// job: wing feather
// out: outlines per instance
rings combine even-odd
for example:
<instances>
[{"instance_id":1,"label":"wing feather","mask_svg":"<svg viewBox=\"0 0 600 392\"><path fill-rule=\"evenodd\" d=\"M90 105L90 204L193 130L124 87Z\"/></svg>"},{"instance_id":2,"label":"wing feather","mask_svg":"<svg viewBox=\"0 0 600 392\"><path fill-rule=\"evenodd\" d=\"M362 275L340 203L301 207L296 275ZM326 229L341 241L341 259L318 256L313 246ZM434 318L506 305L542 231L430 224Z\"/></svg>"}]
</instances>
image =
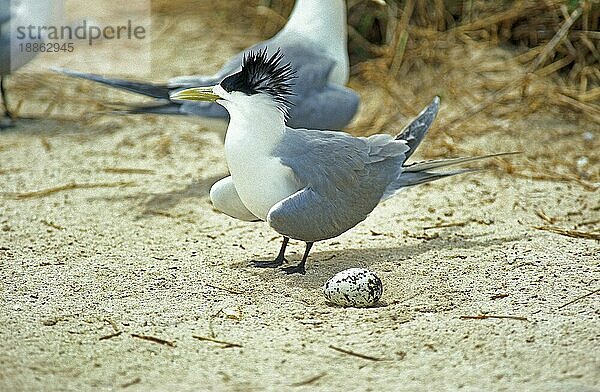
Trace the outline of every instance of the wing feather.
<instances>
[{"instance_id":1,"label":"wing feather","mask_svg":"<svg viewBox=\"0 0 600 392\"><path fill-rule=\"evenodd\" d=\"M367 138L356 138L342 132L299 130L287 128L282 141L274 152L283 164L291 168L302 189L271 208L267 217L268 222L277 232L292 238L310 242L331 238L341 234L365 219L379 202L389 184L398 176L408 148L404 142L387 135L378 135Z\"/></svg>"}]
</instances>

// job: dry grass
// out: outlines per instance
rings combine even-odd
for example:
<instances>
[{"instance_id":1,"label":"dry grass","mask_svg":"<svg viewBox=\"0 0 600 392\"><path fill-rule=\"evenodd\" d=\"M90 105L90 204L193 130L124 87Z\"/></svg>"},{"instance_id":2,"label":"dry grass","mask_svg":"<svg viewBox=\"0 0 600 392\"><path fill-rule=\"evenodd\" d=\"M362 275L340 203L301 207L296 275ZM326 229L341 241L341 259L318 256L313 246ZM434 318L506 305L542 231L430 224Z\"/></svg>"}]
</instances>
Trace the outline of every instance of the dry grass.
<instances>
[{"instance_id":1,"label":"dry grass","mask_svg":"<svg viewBox=\"0 0 600 392\"><path fill-rule=\"evenodd\" d=\"M352 77L349 85L362 95L361 111L349 129L352 133L365 135L380 132L395 133L435 95L441 95L444 106L427 142L418 152L425 158L492 152L496 149L525 151L524 158L495 161L495 167L519 177L574 183L593 192L600 181L600 55L600 0L533 0L511 1L471 0L408 0L398 1L348 0L349 42ZM226 1L215 3L186 0L156 0L152 2L154 23L153 48L163 56L185 56L200 39L213 41L226 40L242 48L271 35L281 28L293 5L293 0L255 0L246 2ZM71 105L84 106L89 125L99 118L91 113L111 110L109 104L98 100L97 92L90 94L90 83L64 84L42 75L22 76L13 86L33 99L49 101L47 91L53 91L45 114L73 113ZM554 120L578 125L580 133L554 127L545 134L544 143L537 140L525 144L473 147L473 140L492 133L514 140L521 138L535 126ZM156 57L155 73L160 77L176 76L162 57ZM197 26L194 21L208 12L213 16L208 24ZM168 155L166 138L156 152ZM15 113L20 113L21 101L14 100ZM222 26L245 26L231 32ZM240 35L241 30L255 32L251 35ZM219 53L202 53L215 59Z\"/></svg>"},{"instance_id":2,"label":"dry grass","mask_svg":"<svg viewBox=\"0 0 600 392\"><path fill-rule=\"evenodd\" d=\"M379 56L361 62L354 66L354 75L387 91L390 98L406 109L419 107L413 100L421 95L417 90L422 84L416 84L414 89L402 81L427 68L432 68L436 74L449 75L445 86L452 97L463 103L464 110L446 126L450 132L483 111L493 114L495 109L505 110L509 104L519 104L527 112L539 111L543 107L560 107L567 111L583 115L591 121L600 122L600 56L598 51L600 3L588 0L573 3L571 11L564 0L502 2L484 1L436 1L432 11L431 3L420 0L408 0L399 3L389 2L386 12L370 11L375 15L386 15L372 24L385 27L384 38L378 48ZM391 119L376 116L377 122L370 119L360 124L360 129L370 125L379 128L389 123ZM357 1L356 9L367 13L365 3L374 8L373 2ZM500 56L493 50L506 47L512 56ZM356 39L351 41L356 53L365 43ZM460 83L469 80L479 82L474 86L470 83ZM373 27L361 29L367 34ZM483 76L473 80L473 73ZM457 73L462 74L458 79L451 76ZM356 19L351 10L350 20Z\"/></svg>"},{"instance_id":3,"label":"dry grass","mask_svg":"<svg viewBox=\"0 0 600 392\"><path fill-rule=\"evenodd\" d=\"M567 130L554 131L546 137L557 142L550 146L537 142L526 145L524 159L497 160L495 166L518 177L575 183L590 191L597 190L600 179L600 146L598 134L600 121L600 63L599 46L600 0L495 1L483 0L411 0L395 1L349 0L349 50L352 62L352 86L363 96L362 111L350 129L353 133L366 135L379 132L395 133L435 95L440 95L447 106L431 132L432 137L420 152L425 157L484 152L470 150L465 141L491 132L519 136L530 129L518 129L528 117L554 118L573 123L588 131L588 140L583 149L572 147L582 137ZM264 29L267 36L278 30L286 20L276 15L288 15L294 2L287 0L260 2L271 6L270 12L259 11L256 18L269 20Z\"/></svg>"}]
</instances>

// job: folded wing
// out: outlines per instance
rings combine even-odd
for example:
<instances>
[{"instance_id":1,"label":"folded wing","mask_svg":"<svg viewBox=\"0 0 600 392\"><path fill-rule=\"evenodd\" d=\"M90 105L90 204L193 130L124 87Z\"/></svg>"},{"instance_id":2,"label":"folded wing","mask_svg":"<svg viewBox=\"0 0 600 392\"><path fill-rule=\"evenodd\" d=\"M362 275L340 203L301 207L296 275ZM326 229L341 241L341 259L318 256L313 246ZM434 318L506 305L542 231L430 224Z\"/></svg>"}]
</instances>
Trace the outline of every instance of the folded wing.
<instances>
[{"instance_id":1,"label":"folded wing","mask_svg":"<svg viewBox=\"0 0 600 392\"><path fill-rule=\"evenodd\" d=\"M348 230L366 218L379 202L388 184L396 178L403 162L408 148L404 142L394 140L390 135L377 135L367 138L355 138L345 133L304 130L296 130L288 128L281 143L274 153L280 158L282 163L292 169L298 182L303 186L301 190L273 206L269 212L267 220L271 227L285 236L309 242L332 238Z\"/></svg>"}]
</instances>

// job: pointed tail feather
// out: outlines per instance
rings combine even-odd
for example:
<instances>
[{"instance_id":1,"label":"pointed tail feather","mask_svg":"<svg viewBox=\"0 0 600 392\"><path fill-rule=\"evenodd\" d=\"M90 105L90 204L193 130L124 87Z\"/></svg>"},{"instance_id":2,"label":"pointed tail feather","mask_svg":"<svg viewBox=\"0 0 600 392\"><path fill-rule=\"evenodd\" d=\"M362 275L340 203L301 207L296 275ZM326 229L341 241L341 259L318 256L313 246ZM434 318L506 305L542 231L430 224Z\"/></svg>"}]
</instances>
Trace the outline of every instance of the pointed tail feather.
<instances>
[{"instance_id":1,"label":"pointed tail feather","mask_svg":"<svg viewBox=\"0 0 600 392\"><path fill-rule=\"evenodd\" d=\"M419 115L406 126L396 138L396 140L405 140L409 148L406 154L407 158L411 156L423 139L435 119L439 109L440 99L437 95L430 105L425 108Z\"/></svg>"},{"instance_id":2,"label":"pointed tail feather","mask_svg":"<svg viewBox=\"0 0 600 392\"><path fill-rule=\"evenodd\" d=\"M146 114L169 115L184 115L195 117L218 118L228 118L228 113L225 108L215 103L191 102L180 103L180 102L163 102L156 104L143 105L135 106L129 106L125 108L121 108L114 113L117 114Z\"/></svg>"},{"instance_id":3,"label":"pointed tail feather","mask_svg":"<svg viewBox=\"0 0 600 392\"><path fill-rule=\"evenodd\" d=\"M496 157L518 154L520 152L512 152L508 153L499 153L476 157L456 158L419 162L417 162L404 167L399 177L388 186L381 200L384 200L395 195L405 188L433 181L452 176L482 170L475 168L471 168L442 172L430 172L429 170L442 168L463 163Z\"/></svg>"},{"instance_id":4,"label":"pointed tail feather","mask_svg":"<svg viewBox=\"0 0 600 392\"><path fill-rule=\"evenodd\" d=\"M120 105L111 113L120 115L127 114L147 114L170 115L187 115L214 118L227 118L229 113L220 105L212 103L202 103L192 102L183 103L170 101L170 94L180 88L185 83L192 85L199 86L204 84L211 85L214 81L214 77L204 77L196 76L185 79L181 78L181 83L172 83L168 85L164 85L107 78L94 74L84 73L63 68L53 67L53 71L66 75L96 82L120 89L154 98L161 100L147 105L130 105L124 108Z\"/></svg>"},{"instance_id":5,"label":"pointed tail feather","mask_svg":"<svg viewBox=\"0 0 600 392\"><path fill-rule=\"evenodd\" d=\"M478 169L461 169L457 170L438 173L436 172L404 172L393 182L387 187L380 201L382 201L396 195L401 191L406 188L452 176L472 172L480 170Z\"/></svg>"},{"instance_id":6,"label":"pointed tail feather","mask_svg":"<svg viewBox=\"0 0 600 392\"><path fill-rule=\"evenodd\" d=\"M176 103L169 102L167 103L154 105L150 105L130 106L124 109L119 110L112 112L115 114L149 114L172 115L182 115L187 114L180 110L182 106Z\"/></svg>"},{"instance_id":7,"label":"pointed tail feather","mask_svg":"<svg viewBox=\"0 0 600 392\"><path fill-rule=\"evenodd\" d=\"M403 172L418 172L445 167L479 160L492 158L496 157L520 154L520 152L511 152L507 153L500 153L487 155L483 156L473 157L469 157L455 158L416 162L409 165L403 166Z\"/></svg>"},{"instance_id":8,"label":"pointed tail feather","mask_svg":"<svg viewBox=\"0 0 600 392\"><path fill-rule=\"evenodd\" d=\"M147 96L160 99L168 99L172 88L165 85L154 84L150 83L129 81L122 79L112 79L93 74L79 72L63 68L53 67L54 71L68 76L75 77L100 83L112 87Z\"/></svg>"},{"instance_id":9,"label":"pointed tail feather","mask_svg":"<svg viewBox=\"0 0 600 392\"><path fill-rule=\"evenodd\" d=\"M398 184L402 187L413 186L429 182L448 177L456 175L461 174L472 172L479 171L479 169L460 169L451 171L443 172L414 172L404 173L400 176Z\"/></svg>"}]
</instances>

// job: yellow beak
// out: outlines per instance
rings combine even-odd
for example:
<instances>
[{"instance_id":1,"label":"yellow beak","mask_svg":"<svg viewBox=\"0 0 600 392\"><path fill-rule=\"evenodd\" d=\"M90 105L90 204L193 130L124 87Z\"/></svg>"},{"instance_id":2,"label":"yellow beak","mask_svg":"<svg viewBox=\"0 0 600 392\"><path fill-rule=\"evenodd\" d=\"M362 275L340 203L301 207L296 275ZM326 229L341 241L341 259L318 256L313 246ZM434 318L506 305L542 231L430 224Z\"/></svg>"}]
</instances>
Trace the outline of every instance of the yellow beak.
<instances>
[{"instance_id":1,"label":"yellow beak","mask_svg":"<svg viewBox=\"0 0 600 392\"><path fill-rule=\"evenodd\" d=\"M170 99L173 100L203 101L214 102L222 97L213 93L213 86L209 87L199 87L186 89L178 91L170 95Z\"/></svg>"}]
</instances>

